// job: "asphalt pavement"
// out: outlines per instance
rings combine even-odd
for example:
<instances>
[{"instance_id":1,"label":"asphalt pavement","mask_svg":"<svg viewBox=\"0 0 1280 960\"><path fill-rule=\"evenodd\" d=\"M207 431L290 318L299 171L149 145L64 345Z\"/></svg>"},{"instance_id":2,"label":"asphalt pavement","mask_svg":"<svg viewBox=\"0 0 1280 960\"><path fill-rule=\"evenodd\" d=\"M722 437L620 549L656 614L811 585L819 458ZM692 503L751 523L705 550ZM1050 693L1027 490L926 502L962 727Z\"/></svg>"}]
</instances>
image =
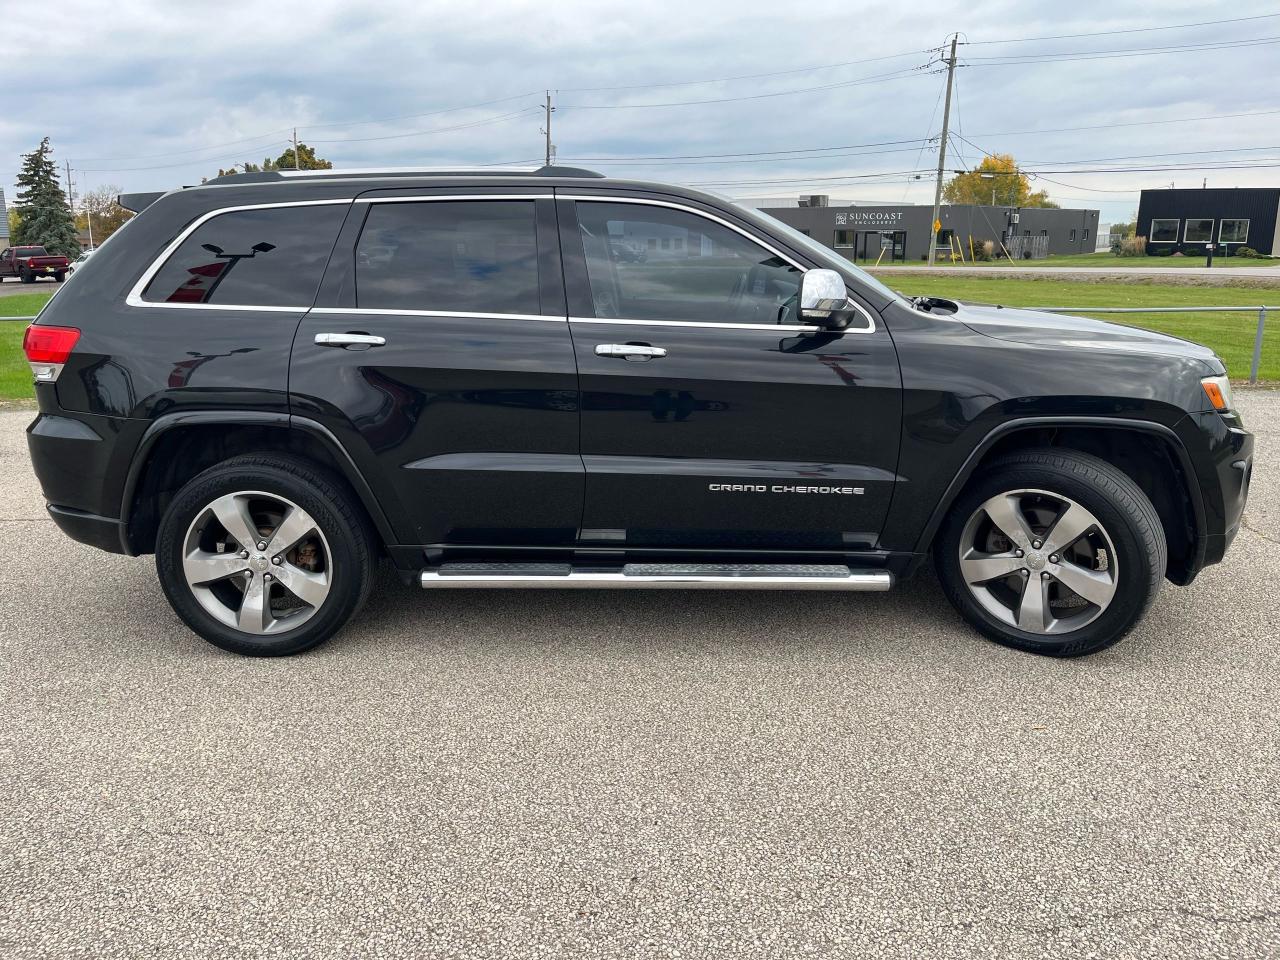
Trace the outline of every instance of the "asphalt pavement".
<instances>
[{"instance_id":1,"label":"asphalt pavement","mask_svg":"<svg viewBox=\"0 0 1280 960\"><path fill-rule=\"evenodd\" d=\"M986 643L959 622L929 575L887 594L488 591L423 593L386 576L360 618L310 655L278 660L243 660L202 643L182 626L158 592L151 559L112 556L68 541L46 517L23 443L31 410L0 411L0 956L7 958L744 957L1280 957L1280 392L1241 392L1240 405L1260 444L1247 525L1224 562L1184 590L1167 586L1142 626L1114 649L1079 661L1041 659Z\"/></svg>"}]
</instances>

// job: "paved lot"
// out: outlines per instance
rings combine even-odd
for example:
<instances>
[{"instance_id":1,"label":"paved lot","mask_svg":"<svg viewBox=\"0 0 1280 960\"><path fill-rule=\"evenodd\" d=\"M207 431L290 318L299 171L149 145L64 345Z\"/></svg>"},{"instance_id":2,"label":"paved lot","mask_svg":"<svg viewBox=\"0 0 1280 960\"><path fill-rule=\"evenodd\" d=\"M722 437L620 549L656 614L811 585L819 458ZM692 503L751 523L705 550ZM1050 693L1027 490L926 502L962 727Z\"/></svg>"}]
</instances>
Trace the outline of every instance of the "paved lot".
<instances>
[{"instance_id":1,"label":"paved lot","mask_svg":"<svg viewBox=\"0 0 1280 960\"><path fill-rule=\"evenodd\" d=\"M388 578L355 626L313 654L278 662L236 659L188 634L158 594L149 560L114 557L68 542L45 517L21 436L30 411L0 412L0 955L7 958L168 957L1251 957L1280 955L1280 611L1280 393L1253 393L1241 401L1261 448L1247 528L1228 559L1187 590L1168 588L1137 635L1097 657L1068 663L1035 658L981 642L957 621L928 577L888 595L542 592L421 594Z\"/></svg>"},{"instance_id":2,"label":"paved lot","mask_svg":"<svg viewBox=\"0 0 1280 960\"><path fill-rule=\"evenodd\" d=\"M24 284L17 280L9 279L0 280L0 297L23 294L36 293L52 293L61 286L55 282L41 279L34 284Z\"/></svg>"}]
</instances>

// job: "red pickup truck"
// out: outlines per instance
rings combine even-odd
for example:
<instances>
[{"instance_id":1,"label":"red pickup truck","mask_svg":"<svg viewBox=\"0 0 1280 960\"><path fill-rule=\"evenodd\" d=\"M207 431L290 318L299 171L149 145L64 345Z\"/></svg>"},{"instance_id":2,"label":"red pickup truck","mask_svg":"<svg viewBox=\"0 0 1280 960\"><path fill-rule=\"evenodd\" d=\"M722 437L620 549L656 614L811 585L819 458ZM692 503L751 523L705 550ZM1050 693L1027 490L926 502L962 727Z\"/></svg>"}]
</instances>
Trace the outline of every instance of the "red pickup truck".
<instances>
[{"instance_id":1,"label":"red pickup truck","mask_svg":"<svg viewBox=\"0 0 1280 960\"><path fill-rule=\"evenodd\" d=\"M51 277L60 283L65 279L69 262L66 257L49 255L43 246L18 246L0 251L0 281L12 276L17 277L24 283L31 283L41 277Z\"/></svg>"}]
</instances>

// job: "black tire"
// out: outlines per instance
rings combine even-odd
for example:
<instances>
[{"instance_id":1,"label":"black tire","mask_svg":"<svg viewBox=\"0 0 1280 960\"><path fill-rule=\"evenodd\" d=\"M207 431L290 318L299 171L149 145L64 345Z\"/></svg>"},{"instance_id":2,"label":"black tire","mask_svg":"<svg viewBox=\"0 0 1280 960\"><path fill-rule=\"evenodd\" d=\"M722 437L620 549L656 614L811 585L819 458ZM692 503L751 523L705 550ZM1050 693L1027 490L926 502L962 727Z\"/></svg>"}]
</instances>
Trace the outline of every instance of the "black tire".
<instances>
[{"instance_id":1,"label":"black tire","mask_svg":"<svg viewBox=\"0 0 1280 960\"><path fill-rule=\"evenodd\" d=\"M161 585L174 611L195 633L221 649L249 656L282 656L298 653L319 645L346 624L362 606L372 586L375 563L374 537L362 507L339 479L305 459L279 455L254 454L236 457L204 471L183 486L166 509L157 533L156 564ZM221 496L245 491L256 491L285 498L306 511L322 533L331 557L329 594L302 625L273 635L246 633L215 618L198 601L184 574L183 560L184 540L196 517Z\"/></svg>"},{"instance_id":2,"label":"black tire","mask_svg":"<svg viewBox=\"0 0 1280 960\"><path fill-rule=\"evenodd\" d=\"M65 281L66 275L66 271L58 271L60 272L55 272L54 277L56 282L61 283Z\"/></svg>"},{"instance_id":3,"label":"black tire","mask_svg":"<svg viewBox=\"0 0 1280 960\"><path fill-rule=\"evenodd\" d=\"M29 284L35 282L35 277L28 270L24 270L19 273L21 283Z\"/></svg>"},{"instance_id":4,"label":"black tire","mask_svg":"<svg viewBox=\"0 0 1280 960\"><path fill-rule=\"evenodd\" d=\"M1167 545L1159 516L1148 498L1127 475L1095 456L1068 450L1038 449L1018 453L996 460L973 478L954 504L934 543L934 558L938 576L950 601L971 625L995 642L1028 652L1057 657L1074 657L1093 653L1115 644L1135 626L1156 598L1166 569ZM979 602L961 572L961 540L972 515L993 496L1017 490L1041 490L1068 498L1092 513L1109 538L1115 553L1114 592L1110 601L1092 621L1067 632L1050 634L1025 631L996 617Z\"/></svg>"}]
</instances>

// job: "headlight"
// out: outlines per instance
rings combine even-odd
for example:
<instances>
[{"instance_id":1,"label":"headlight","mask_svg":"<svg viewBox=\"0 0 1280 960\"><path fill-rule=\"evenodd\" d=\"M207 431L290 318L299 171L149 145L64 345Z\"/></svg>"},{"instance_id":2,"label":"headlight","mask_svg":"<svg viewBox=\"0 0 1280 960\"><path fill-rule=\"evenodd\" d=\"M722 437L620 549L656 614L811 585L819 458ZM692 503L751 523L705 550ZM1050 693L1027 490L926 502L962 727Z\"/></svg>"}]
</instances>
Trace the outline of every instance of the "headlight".
<instances>
[{"instance_id":1,"label":"headlight","mask_svg":"<svg viewBox=\"0 0 1280 960\"><path fill-rule=\"evenodd\" d=\"M1206 395L1215 409L1220 412L1226 412L1233 407L1231 386L1228 376L1203 377L1201 384Z\"/></svg>"}]
</instances>

